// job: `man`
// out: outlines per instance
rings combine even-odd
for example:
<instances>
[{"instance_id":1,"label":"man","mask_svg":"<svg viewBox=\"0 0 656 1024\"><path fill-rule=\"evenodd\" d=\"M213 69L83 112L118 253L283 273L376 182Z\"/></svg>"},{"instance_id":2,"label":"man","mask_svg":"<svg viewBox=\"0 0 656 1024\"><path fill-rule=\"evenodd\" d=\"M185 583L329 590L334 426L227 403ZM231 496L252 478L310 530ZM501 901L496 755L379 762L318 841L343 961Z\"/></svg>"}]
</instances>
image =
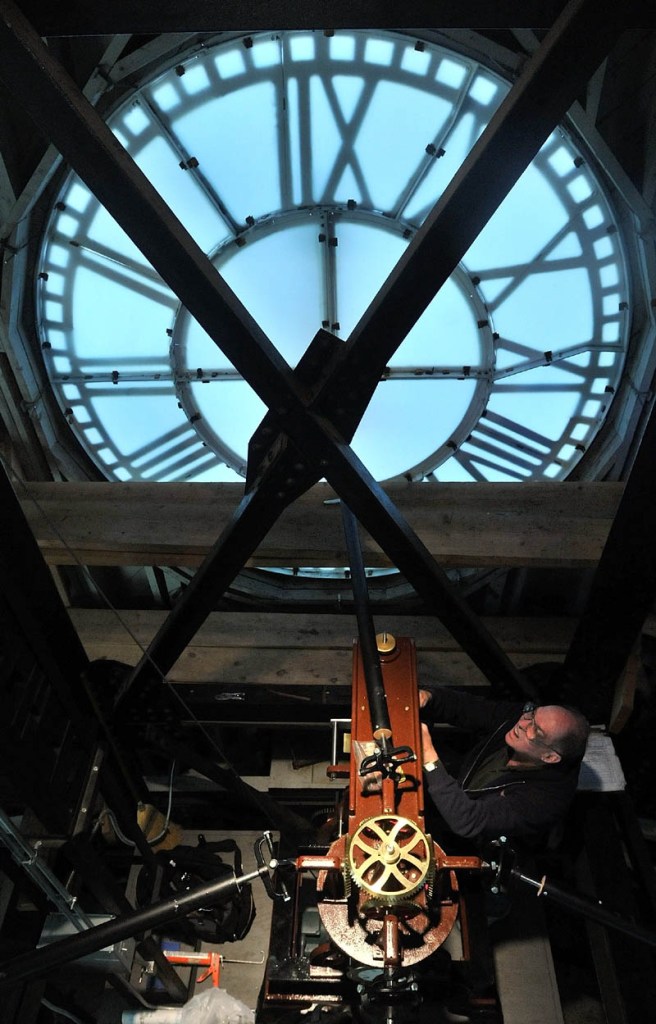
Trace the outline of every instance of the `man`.
<instances>
[{"instance_id":1,"label":"man","mask_svg":"<svg viewBox=\"0 0 656 1024\"><path fill-rule=\"evenodd\" d=\"M580 764L585 750L590 725L579 711L567 706L495 702L467 695L445 686L429 690L420 690L420 705L433 721L447 723L468 731L488 734L464 759L456 780L443 765L426 724L422 723L423 765L425 789L449 829L457 835L469 838L520 837L530 840L540 838L566 813L576 789Z\"/></svg>"}]
</instances>

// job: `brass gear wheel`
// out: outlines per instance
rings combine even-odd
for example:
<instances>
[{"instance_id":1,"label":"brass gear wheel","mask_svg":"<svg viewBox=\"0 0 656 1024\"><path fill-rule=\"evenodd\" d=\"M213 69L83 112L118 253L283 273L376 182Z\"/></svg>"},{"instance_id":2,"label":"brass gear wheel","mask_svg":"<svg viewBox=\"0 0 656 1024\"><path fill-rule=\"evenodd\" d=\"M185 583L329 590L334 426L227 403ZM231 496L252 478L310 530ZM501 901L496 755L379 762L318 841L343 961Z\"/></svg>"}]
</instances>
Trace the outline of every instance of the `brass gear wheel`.
<instances>
[{"instance_id":1,"label":"brass gear wheel","mask_svg":"<svg viewBox=\"0 0 656 1024\"><path fill-rule=\"evenodd\" d=\"M420 889L433 876L433 845L430 837L426 836L413 820L393 814L379 814L362 821L348 842L346 861L348 874L358 887L377 900L390 905L406 900Z\"/></svg>"}]
</instances>

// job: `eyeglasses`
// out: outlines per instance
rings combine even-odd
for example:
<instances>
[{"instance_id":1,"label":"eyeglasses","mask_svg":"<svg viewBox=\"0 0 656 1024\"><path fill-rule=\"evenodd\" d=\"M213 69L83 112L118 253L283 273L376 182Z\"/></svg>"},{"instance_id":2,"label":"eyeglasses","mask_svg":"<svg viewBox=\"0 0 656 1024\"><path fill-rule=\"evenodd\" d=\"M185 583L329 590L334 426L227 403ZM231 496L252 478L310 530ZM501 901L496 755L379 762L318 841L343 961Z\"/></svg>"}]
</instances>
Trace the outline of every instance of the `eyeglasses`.
<instances>
[{"instance_id":1,"label":"eyeglasses","mask_svg":"<svg viewBox=\"0 0 656 1024\"><path fill-rule=\"evenodd\" d=\"M561 757L563 756L560 751L554 747L544 739L544 734L535 720L535 713L539 705L532 702L527 702L524 707L520 719L527 721L531 724L533 731L533 736L525 735L530 742L539 745L556 753Z\"/></svg>"}]
</instances>

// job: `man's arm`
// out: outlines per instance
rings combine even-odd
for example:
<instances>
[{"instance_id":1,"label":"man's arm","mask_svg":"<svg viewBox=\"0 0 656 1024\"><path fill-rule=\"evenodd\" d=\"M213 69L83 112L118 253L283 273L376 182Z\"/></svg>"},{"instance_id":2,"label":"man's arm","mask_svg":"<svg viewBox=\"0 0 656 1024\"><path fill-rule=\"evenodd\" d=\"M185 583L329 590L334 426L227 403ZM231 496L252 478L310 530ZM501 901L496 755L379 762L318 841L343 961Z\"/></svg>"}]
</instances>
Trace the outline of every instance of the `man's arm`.
<instances>
[{"instance_id":1,"label":"man's arm","mask_svg":"<svg viewBox=\"0 0 656 1024\"><path fill-rule=\"evenodd\" d=\"M450 831L466 838L493 838L501 835L530 837L539 835L560 819L567 810L573 791L573 787L554 788L545 786L542 780L521 780L478 795L475 799L470 797L444 767L432 742L426 725L422 725L422 736L425 789Z\"/></svg>"},{"instance_id":2,"label":"man's arm","mask_svg":"<svg viewBox=\"0 0 656 1024\"><path fill-rule=\"evenodd\" d=\"M479 794L474 799L466 793L444 767L434 746L427 726L422 723L422 753L424 768L424 787L448 827L454 834L469 838L493 838L500 835L529 837L539 835L561 818L566 812L574 792L576 771L566 784L556 787L547 784L547 778L516 781Z\"/></svg>"},{"instance_id":3,"label":"man's arm","mask_svg":"<svg viewBox=\"0 0 656 1024\"><path fill-rule=\"evenodd\" d=\"M492 731L507 719L517 720L523 708L523 702L497 701L464 693L452 687L440 686L432 686L419 689L420 708L425 711L423 718L452 725L467 731L480 732Z\"/></svg>"},{"instance_id":4,"label":"man's arm","mask_svg":"<svg viewBox=\"0 0 656 1024\"><path fill-rule=\"evenodd\" d=\"M491 838L503 835L525 835L534 834L542 830L548 822L533 823L527 818L526 809L518 805L519 801L507 799L500 793L476 800L469 798L439 761L433 771L424 775L424 784L430 797L451 832L466 838Z\"/></svg>"}]
</instances>

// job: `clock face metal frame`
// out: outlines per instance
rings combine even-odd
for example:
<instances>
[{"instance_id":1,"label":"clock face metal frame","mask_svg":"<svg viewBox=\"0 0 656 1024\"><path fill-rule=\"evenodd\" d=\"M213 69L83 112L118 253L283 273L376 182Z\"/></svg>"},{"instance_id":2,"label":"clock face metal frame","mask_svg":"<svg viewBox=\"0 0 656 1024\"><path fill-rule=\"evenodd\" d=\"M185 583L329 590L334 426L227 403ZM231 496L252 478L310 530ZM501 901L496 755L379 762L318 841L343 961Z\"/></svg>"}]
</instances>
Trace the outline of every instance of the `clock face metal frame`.
<instances>
[{"instance_id":1,"label":"clock face metal frame","mask_svg":"<svg viewBox=\"0 0 656 1024\"><path fill-rule=\"evenodd\" d=\"M292 31L236 37L196 48L140 85L108 118L110 127L289 363L295 365L320 327L346 340L507 93L510 84L477 61L407 34L349 31L326 33ZM598 432L621 376L628 338L628 276L618 225L600 179L570 133L554 132L390 361L352 442L354 450L377 480L506 481L566 478ZM106 476L115 480L240 480L245 474L247 442L267 409L78 177L69 173L59 192L44 233L36 281L38 330L50 382L75 435Z\"/></svg>"}]
</instances>

